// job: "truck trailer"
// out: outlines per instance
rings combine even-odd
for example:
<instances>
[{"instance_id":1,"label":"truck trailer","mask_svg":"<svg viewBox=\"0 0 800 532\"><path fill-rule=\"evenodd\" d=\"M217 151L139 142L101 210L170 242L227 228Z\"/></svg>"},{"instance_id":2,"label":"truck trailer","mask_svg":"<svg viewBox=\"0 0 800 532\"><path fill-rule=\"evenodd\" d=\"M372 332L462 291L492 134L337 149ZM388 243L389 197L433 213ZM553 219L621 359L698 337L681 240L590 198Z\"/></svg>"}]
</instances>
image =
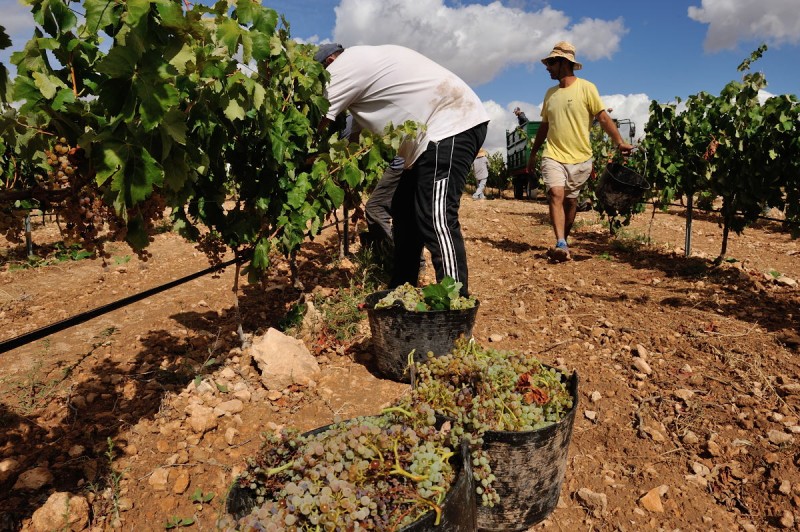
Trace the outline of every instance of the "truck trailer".
<instances>
[{"instance_id":1,"label":"truck trailer","mask_svg":"<svg viewBox=\"0 0 800 532\"><path fill-rule=\"evenodd\" d=\"M538 121L529 121L506 133L507 151L506 167L512 180L515 199L522 199L526 197L533 200L533 193L539 187L540 177L538 171L530 174L527 170L527 163L530 155L531 145L542 123Z\"/></svg>"}]
</instances>

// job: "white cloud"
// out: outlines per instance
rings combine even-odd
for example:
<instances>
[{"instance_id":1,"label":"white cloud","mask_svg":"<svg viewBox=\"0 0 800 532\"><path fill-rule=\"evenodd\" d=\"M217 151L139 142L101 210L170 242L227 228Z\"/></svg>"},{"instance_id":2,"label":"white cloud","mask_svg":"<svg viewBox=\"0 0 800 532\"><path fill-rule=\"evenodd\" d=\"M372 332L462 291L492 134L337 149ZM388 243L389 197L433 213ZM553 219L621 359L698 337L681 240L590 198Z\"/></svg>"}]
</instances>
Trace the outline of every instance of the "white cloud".
<instances>
[{"instance_id":1,"label":"white cloud","mask_svg":"<svg viewBox=\"0 0 800 532\"><path fill-rule=\"evenodd\" d=\"M687 16L696 21L709 25L704 45L705 51L714 52L726 49L734 49L740 41L761 40L775 45L800 43L800 7L797 0L761 0L757 2L750 0L701 0L701 7L689 7Z\"/></svg>"},{"instance_id":2,"label":"white cloud","mask_svg":"<svg viewBox=\"0 0 800 532\"><path fill-rule=\"evenodd\" d=\"M361 44L397 44L407 46L416 50L451 70L470 84L480 84L491 80L507 67L515 64L538 63L539 59L546 56L558 40L569 40L577 47L579 61L609 58L619 49L621 37L627 32L621 20L583 19L574 24L563 12L547 7L534 12L506 6L498 1L485 5L476 4L447 7L443 0L343 0L336 9L336 25L333 33L335 41L347 46Z\"/></svg>"},{"instance_id":3,"label":"white cloud","mask_svg":"<svg viewBox=\"0 0 800 532\"><path fill-rule=\"evenodd\" d=\"M635 94L623 95L617 94L615 95L607 95L601 97L607 108L611 108L610 116L615 119L620 120L627 119L632 121L635 127L635 134L633 137L634 144L640 141L645 132L645 127L649 117L649 107L652 100L645 94ZM629 129L626 127L620 127L620 132L625 140L629 140Z\"/></svg>"}]
</instances>

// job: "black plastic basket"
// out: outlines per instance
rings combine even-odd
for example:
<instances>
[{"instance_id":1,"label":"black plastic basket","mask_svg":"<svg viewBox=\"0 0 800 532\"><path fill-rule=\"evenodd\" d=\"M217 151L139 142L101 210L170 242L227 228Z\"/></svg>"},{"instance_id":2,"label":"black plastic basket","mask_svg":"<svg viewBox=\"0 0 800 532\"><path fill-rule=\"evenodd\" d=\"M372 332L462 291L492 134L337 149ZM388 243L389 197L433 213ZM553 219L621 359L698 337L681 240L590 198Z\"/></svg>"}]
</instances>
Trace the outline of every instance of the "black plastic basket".
<instances>
[{"instance_id":1,"label":"black plastic basket","mask_svg":"<svg viewBox=\"0 0 800 532\"><path fill-rule=\"evenodd\" d=\"M601 205L608 211L625 212L641 201L645 192L650 189L650 185L645 178L630 168L617 163L610 163L606 167L599 179L595 194Z\"/></svg>"},{"instance_id":2,"label":"black plastic basket","mask_svg":"<svg viewBox=\"0 0 800 532\"><path fill-rule=\"evenodd\" d=\"M471 338L479 304L478 300L473 308L456 310L416 312L407 310L399 305L375 310L374 305L391 291L385 290L368 295L365 301L365 305L372 337L372 349L378 370L387 378L400 382L410 382L410 376L408 372L408 356L414 350L415 361L422 360L431 351L436 357L450 353L458 337Z\"/></svg>"},{"instance_id":3,"label":"black plastic basket","mask_svg":"<svg viewBox=\"0 0 800 532\"><path fill-rule=\"evenodd\" d=\"M430 511L412 523L402 528L398 532L474 532L477 528L477 508L475 487L468 447L466 443L462 441L460 452L455 455L453 465L456 471L456 476L441 506L441 519L439 524L435 525L436 517L435 512ZM226 512L237 520L249 514L257 504L255 493L249 488L240 486L237 481L226 498ZM308 431L306 435L319 434L335 427L335 423Z\"/></svg>"},{"instance_id":4,"label":"black plastic basket","mask_svg":"<svg viewBox=\"0 0 800 532\"><path fill-rule=\"evenodd\" d=\"M487 453L492 472L496 477L495 486L501 501L493 507L478 506L478 531L524 531L545 519L555 508L558 502L567 466L568 449L570 444L576 410L578 405L578 377L576 371L569 378L566 384L573 401L573 406L561 421L538 430L522 432L500 431L487 431L484 435L483 449Z\"/></svg>"}]
</instances>

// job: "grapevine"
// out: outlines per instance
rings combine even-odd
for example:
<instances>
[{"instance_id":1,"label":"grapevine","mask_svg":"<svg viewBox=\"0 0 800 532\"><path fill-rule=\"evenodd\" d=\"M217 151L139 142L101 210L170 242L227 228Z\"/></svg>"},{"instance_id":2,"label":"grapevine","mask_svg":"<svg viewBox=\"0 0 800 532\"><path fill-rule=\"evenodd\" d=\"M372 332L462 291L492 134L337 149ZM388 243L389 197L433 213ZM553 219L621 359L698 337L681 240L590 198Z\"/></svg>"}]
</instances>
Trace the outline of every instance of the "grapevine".
<instances>
[{"instance_id":1,"label":"grapevine","mask_svg":"<svg viewBox=\"0 0 800 532\"><path fill-rule=\"evenodd\" d=\"M363 131L358 142L318 133L317 126L329 106L323 95L328 73L313 57L316 46L291 39L288 22L275 11L250 0L219 1L211 5L168 0L116 2L105 0L27 0L36 27L34 37L10 57L18 72L9 87L19 108L0 103L0 230L10 238L19 237L19 208L53 210L65 219L65 239L81 241L89 249L101 249L104 240L126 240L144 259L158 220L167 212L175 229L190 240L197 240L211 262L218 263L224 248L251 262L246 267L250 280L260 280L269 269L273 250L289 256L308 237L315 236L332 213L377 181L403 135L413 134L414 124L399 124L375 135Z\"/></svg>"},{"instance_id":2,"label":"grapevine","mask_svg":"<svg viewBox=\"0 0 800 532\"><path fill-rule=\"evenodd\" d=\"M424 403L431 406L438 415L453 420L452 439L465 438L471 444L474 476L480 481L477 490L484 505L491 506L500 500L494 487L489 458L481 448L486 431L533 431L561 421L573 407L573 397L566 388L564 375L555 369L546 367L533 357L509 351L502 351L482 347L473 340L460 339L449 354L412 363L414 372L414 383L410 404Z\"/></svg>"},{"instance_id":3,"label":"grapevine","mask_svg":"<svg viewBox=\"0 0 800 532\"><path fill-rule=\"evenodd\" d=\"M449 433L446 427L434 428L435 418L431 409L422 405L414 409L392 408L377 416L357 418L331 426L323 431L303 435L293 431L284 431L281 436L270 435L260 452L237 481L239 488L249 490L255 497L256 507L236 524L227 516L220 524L222 528L240 530L395 530L417 520L430 511L436 512L438 522L444 497L456 475L450 460L454 454L447 445Z\"/></svg>"}]
</instances>

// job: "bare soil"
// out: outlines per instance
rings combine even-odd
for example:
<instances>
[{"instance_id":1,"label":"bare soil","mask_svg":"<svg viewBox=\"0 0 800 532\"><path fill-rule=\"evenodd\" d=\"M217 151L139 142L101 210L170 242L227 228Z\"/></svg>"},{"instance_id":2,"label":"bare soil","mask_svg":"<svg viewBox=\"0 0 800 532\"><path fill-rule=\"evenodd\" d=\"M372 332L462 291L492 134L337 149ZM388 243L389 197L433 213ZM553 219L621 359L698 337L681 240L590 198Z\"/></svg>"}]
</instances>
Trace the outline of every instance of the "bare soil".
<instances>
[{"instance_id":1,"label":"bare soil","mask_svg":"<svg viewBox=\"0 0 800 532\"><path fill-rule=\"evenodd\" d=\"M470 290L482 301L473 336L494 347L527 352L579 376L579 404L559 506L536 530L755 530L800 528L800 364L800 289L788 285L800 277L800 244L770 221L731 239L727 256L737 260L714 267L722 232L713 216L694 219L693 256L683 257L684 211L639 214L620 236L612 237L594 212L580 213L570 244L574 261L551 265L544 254L553 240L544 203L504 197L475 202L465 195L461 217L470 263ZM267 393L236 335L240 315L244 331L258 335L280 324L291 304L309 292L332 294L358 280L352 260L340 260L337 233L331 227L299 253L299 277L304 289L292 285L287 264L279 263L265 286L242 286L237 314L233 296L234 268L199 278L0 355L0 530L29 529L32 514L55 491L84 495L91 502L91 529L162 530L181 519L194 519L187 529L214 530L229 484L260 446L262 432L289 425L305 430L346 418L374 413L406 392L408 386L383 379L372 369L367 319L353 339L341 343L330 334L307 339L323 370L317 386ZM69 261L20 269L22 249L6 246L0 275L0 340L5 340L209 267L204 256L175 234L158 234L144 263L122 245L111 244L112 259ZM186 405L198 401L197 376L213 384L202 396L209 401L245 397L243 412L221 416L218 428L200 435L186 425ZM52 479L39 489L14 489L23 473L37 467L51 471ZM33 235L39 255L48 253L59 237L53 224L37 225ZM166 483L153 482L156 470Z\"/></svg>"}]
</instances>

